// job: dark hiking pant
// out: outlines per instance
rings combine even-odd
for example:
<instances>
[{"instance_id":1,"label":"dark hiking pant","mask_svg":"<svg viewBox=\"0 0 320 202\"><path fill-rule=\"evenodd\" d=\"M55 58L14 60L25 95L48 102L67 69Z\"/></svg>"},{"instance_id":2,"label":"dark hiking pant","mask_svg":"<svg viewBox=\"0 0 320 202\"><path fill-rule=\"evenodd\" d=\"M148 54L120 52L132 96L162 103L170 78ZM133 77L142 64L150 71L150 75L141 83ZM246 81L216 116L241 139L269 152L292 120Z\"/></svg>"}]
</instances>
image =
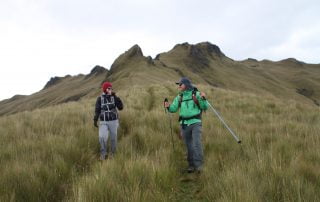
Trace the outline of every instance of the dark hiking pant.
<instances>
[{"instance_id":1,"label":"dark hiking pant","mask_svg":"<svg viewBox=\"0 0 320 202\"><path fill-rule=\"evenodd\" d=\"M196 169L201 167L203 163L203 150L201 141L202 123L196 123L185 127L183 127L182 131L187 150L187 158L189 166L190 167L196 168Z\"/></svg>"}]
</instances>

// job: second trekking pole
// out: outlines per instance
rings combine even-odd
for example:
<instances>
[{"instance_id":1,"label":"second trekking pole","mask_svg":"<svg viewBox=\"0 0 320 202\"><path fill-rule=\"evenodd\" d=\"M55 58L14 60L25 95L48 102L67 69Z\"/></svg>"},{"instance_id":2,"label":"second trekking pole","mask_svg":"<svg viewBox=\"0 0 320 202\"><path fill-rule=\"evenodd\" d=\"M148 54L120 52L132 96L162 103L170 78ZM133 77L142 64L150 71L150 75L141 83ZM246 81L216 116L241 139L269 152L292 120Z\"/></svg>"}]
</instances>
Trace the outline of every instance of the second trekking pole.
<instances>
[{"instance_id":1,"label":"second trekking pole","mask_svg":"<svg viewBox=\"0 0 320 202\"><path fill-rule=\"evenodd\" d=\"M237 142L238 143L239 143L240 145L241 141L237 136L232 130L225 122L223 119L219 114L209 102L207 99L207 102L210 107L217 116L219 119L231 134Z\"/></svg>"}]
</instances>

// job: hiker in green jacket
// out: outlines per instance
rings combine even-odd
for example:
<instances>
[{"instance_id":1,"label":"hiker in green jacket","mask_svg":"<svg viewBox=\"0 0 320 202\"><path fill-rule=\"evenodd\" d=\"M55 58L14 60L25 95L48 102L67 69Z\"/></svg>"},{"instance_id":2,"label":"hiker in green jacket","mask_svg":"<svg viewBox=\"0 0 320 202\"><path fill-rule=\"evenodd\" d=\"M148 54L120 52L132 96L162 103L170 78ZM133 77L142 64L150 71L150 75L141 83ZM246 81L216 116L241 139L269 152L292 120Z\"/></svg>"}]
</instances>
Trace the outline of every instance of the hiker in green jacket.
<instances>
[{"instance_id":1,"label":"hiker in green jacket","mask_svg":"<svg viewBox=\"0 0 320 202\"><path fill-rule=\"evenodd\" d=\"M206 110L208 107L207 101L205 99L205 93L197 91L188 78L182 77L180 81L175 84L179 85L180 94L173 100L172 105L168 102L163 103L169 112L173 113L177 112L180 107L179 116L179 120L182 130L182 134L187 150L187 155L188 164L187 173L197 172L201 172L203 163L203 150L201 140L201 133L202 127L201 118L202 110Z\"/></svg>"}]
</instances>

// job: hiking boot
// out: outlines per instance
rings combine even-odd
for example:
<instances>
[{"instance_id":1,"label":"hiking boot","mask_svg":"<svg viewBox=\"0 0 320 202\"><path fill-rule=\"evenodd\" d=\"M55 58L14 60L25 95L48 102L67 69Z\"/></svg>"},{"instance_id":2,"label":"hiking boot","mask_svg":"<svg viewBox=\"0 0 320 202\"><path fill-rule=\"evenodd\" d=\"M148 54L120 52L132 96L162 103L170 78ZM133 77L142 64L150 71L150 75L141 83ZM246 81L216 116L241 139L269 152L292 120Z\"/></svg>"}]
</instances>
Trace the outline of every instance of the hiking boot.
<instances>
[{"instance_id":1,"label":"hiking boot","mask_svg":"<svg viewBox=\"0 0 320 202\"><path fill-rule=\"evenodd\" d=\"M190 166L191 167L188 167L186 171L188 172L186 173L191 173L195 172L195 168Z\"/></svg>"},{"instance_id":2,"label":"hiking boot","mask_svg":"<svg viewBox=\"0 0 320 202\"><path fill-rule=\"evenodd\" d=\"M104 155L100 155L100 159L101 161L105 160L105 156Z\"/></svg>"},{"instance_id":3,"label":"hiking boot","mask_svg":"<svg viewBox=\"0 0 320 202\"><path fill-rule=\"evenodd\" d=\"M203 169L200 165L199 167L197 167L195 168L195 172L199 174L202 173Z\"/></svg>"}]
</instances>

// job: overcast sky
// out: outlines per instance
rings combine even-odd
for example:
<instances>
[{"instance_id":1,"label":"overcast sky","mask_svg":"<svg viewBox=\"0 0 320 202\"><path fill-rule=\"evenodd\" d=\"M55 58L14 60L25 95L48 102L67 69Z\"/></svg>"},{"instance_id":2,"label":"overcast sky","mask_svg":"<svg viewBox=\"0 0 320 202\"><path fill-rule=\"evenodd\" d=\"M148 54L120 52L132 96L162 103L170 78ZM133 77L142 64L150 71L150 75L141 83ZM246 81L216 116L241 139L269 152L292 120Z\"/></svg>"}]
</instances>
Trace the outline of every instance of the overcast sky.
<instances>
[{"instance_id":1,"label":"overcast sky","mask_svg":"<svg viewBox=\"0 0 320 202\"><path fill-rule=\"evenodd\" d=\"M219 46L223 53L235 60L242 60L247 58L279 60L291 57L309 63L320 63L320 0L230 0L226 1L216 0L52 0L0 0L0 100L11 97L16 94L28 95L38 91L54 76L76 75L80 73L88 74L95 65L100 65L109 69L115 58L135 44L140 46L145 56L155 57L158 53L169 51L176 44L186 42L193 44L208 41Z\"/></svg>"}]
</instances>

